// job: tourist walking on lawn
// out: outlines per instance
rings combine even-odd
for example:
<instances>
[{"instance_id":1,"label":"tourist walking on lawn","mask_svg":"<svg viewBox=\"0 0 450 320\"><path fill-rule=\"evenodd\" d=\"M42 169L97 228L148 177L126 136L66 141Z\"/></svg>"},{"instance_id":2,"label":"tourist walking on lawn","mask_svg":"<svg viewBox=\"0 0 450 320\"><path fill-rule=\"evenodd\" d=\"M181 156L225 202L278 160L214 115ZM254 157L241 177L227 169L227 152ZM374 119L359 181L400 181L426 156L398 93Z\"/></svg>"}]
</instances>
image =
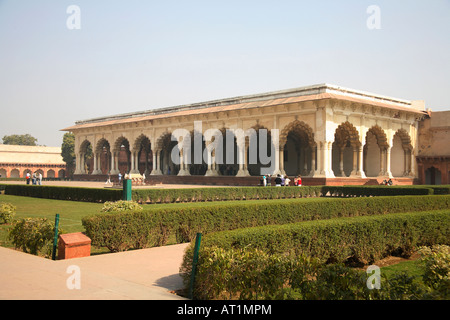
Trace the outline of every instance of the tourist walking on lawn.
<instances>
[{"instance_id":1,"label":"tourist walking on lawn","mask_svg":"<svg viewBox=\"0 0 450 320\"><path fill-rule=\"evenodd\" d=\"M41 185L42 185L42 177L43 179L42 173L39 173L38 180L38 184Z\"/></svg>"},{"instance_id":2,"label":"tourist walking on lawn","mask_svg":"<svg viewBox=\"0 0 450 320\"><path fill-rule=\"evenodd\" d=\"M30 183L30 179L31 177L29 172L27 172L26 175L26 184L29 185Z\"/></svg>"},{"instance_id":3,"label":"tourist walking on lawn","mask_svg":"<svg viewBox=\"0 0 450 320\"><path fill-rule=\"evenodd\" d=\"M35 185L36 185L36 181L37 177L36 179L36 173L34 172L32 176L32 184Z\"/></svg>"}]
</instances>

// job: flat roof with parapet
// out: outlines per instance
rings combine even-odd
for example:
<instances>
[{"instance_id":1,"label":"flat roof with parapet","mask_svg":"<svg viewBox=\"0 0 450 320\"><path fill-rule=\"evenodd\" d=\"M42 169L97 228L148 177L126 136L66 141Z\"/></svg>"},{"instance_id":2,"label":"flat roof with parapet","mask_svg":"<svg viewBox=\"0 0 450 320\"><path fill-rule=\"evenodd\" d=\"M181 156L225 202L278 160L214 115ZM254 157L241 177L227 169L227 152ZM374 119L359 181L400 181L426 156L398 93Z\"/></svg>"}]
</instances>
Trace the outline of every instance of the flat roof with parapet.
<instances>
[{"instance_id":1,"label":"flat roof with parapet","mask_svg":"<svg viewBox=\"0 0 450 320\"><path fill-rule=\"evenodd\" d=\"M358 103L367 104L380 107L417 113L421 114L426 113L423 101L412 101L389 97L328 84L320 84L316 85L252 95L241 96L198 103L156 109L138 112L127 113L84 120L76 121L74 126L63 129L62 131L71 131L77 129L118 124L122 123L151 120L172 117L229 111L243 109L257 108L280 105L291 103L329 99L342 100Z\"/></svg>"},{"instance_id":2,"label":"flat roof with parapet","mask_svg":"<svg viewBox=\"0 0 450 320\"><path fill-rule=\"evenodd\" d=\"M0 144L0 163L5 164L9 163L18 164L27 164L31 163L40 164L65 165L61 153L61 147L28 146L12 145L8 145Z\"/></svg>"}]
</instances>

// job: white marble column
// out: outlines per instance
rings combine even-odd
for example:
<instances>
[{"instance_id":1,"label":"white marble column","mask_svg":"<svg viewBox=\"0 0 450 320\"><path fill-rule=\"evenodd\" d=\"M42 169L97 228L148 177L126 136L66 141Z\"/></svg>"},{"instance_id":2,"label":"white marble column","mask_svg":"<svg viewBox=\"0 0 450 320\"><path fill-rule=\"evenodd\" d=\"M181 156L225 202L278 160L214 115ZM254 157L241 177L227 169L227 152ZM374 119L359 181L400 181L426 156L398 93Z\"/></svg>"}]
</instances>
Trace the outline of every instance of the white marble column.
<instances>
[{"instance_id":1,"label":"white marble column","mask_svg":"<svg viewBox=\"0 0 450 320\"><path fill-rule=\"evenodd\" d=\"M178 175L179 176L190 176L190 173L187 167L187 165L185 159L185 153L183 148L180 152L180 169Z\"/></svg>"},{"instance_id":2,"label":"white marble column","mask_svg":"<svg viewBox=\"0 0 450 320\"><path fill-rule=\"evenodd\" d=\"M360 146L358 149L358 167L357 176L361 178L366 178L366 176L363 168L364 158L363 146Z\"/></svg>"},{"instance_id":3,"label":"white marble column","mask_svg":"<svg viewBox=\"0 0 450 320\"><path fill-rule=\"evenodd\" d=\"M386 149L386 170L385 175L389 177L389 178L393 178L393 176L391 170L391 152L392 146L388 146Z\"/></svg>"},{"instance_id":4,"label":"white marble column","mask_svg":"<svg viewBox=\"0 0 450 320\"><path fill-rule=\"evenodd\" d=\"M152 150L153 154L153 169L151 175L162 175L160 159L161 159L161 150Z\"/></svg>"},{"instance_id":5,"label":"white marble column","mask_svg":"<svg viewBox=\"0 0 450 320\"><path fill-rule=\"evenodd\" d=\"M237 142L238 152L239 169L236 175L237 177L241 177L250 176L250 175L247 168L246 145L245 138L241 138L243 139L237 139L236 144Z\"/></svg>"},{"instance_id":6,"label":"white marble column","mask_svg":"<svg viewBox=\"0 0 450 320\"><path fill-rule=\"evenodd\" d=\"M111 154L112 155L111 162L111 174L114 175L118 174L119 173L118 166L118 153L113 151Z\"/></svg>"},{"instance_id":7,"label":"white marble column","mask_svg":"<svg viewBox=\"0 0 450 320\"><path fill-rule=\"evenodd\" d=\"M215 150L212 149L213 143L209 142L208 141L206 145L207 155L207 163L208 169L206 173L205 172L205 176L218 176L220 175L218 171L216 166L215 155Z\"/></svg>"}]
</instances>

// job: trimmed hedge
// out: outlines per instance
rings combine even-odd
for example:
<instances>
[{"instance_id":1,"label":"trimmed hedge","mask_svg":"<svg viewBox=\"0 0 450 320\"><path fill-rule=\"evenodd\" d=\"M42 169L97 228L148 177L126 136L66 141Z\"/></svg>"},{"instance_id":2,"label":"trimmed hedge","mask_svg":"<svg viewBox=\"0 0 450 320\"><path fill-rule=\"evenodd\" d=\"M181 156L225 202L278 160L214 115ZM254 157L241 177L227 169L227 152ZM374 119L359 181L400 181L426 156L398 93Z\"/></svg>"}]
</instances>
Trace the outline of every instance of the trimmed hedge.
<instances>
[{"instance_id":1,"label":"trimmed hedge","mask_svg":"<svg viewBox=\"0 0 450 320\"><path fill-rule=\"evenodd\" d=\"M371 263L393 253L409 256L417 246L430 246L436 244L450 244L450 209L432 211L397 213L386 215L351 217L343 219L334 219L311 221L291 224L266 226L218 232L202 237L202 247L211 247L216 246L224 249L252 247L271 254L292 252L317 258L322 262L342 263L351 259L366 264Z\"/></svg>"},{"instance_id":2,"label":"trimmed hedge","mask_svg":"<svg viewBox=\"0 0 450 320\"><path fill-rule=\"evenodd\" d=\"M122 199L122 190L112 189L89 188L73 187L49 186L21 185L4 185L5 189L5 194L8 195L22 196L40 198L60 200L80 201L87 202L95 202L116 201Z\"/></svg>"},{"instance_id":3,"label":"trimmed hedge","mask_svg":"<svg viewBox=\"0 0 450 320\"><path fill-rule=\"evenodd\" d=\"M292 186L288 187L225 187L181 189L132 189L132 200L141 203L179 203L245 200L288 199L325 196L352 197L381 196L416 195L450 194L450 186L307 186L297 187ZM122 189L88 188L21 185L0 184L0 190L6 189L6 194L14 195L64 200L102 202L122 200Z\"/></svg>"},{"instance_id":4,"label":"trimmed hedge","mask_svg":"<svg viewBox=\"0 0 450 320\"><path fill-rule=\"evenodd\" d=\"M181 189L136 189L132 190L132 197L134 201L145 203L165 203L188 202L201 202L222 201L245 200L255 200L278 199L290 198L319 197L321 194L321 186L306 186L304 187L224 187Z\"/></svg>"},{"instance_id":5,"label":"trimmed hedge","mask_svg":"<svg viewBox=\"0 0 450 320\"><path fill-rule=\"evenodd\" d=\"M381 197L329 199L325 198L309 199L265 200L258 202L240 202L216 204L212 203L199 206L166 209L160 210L150 209L139 212L132 212L101 214L85 217L82 222L87 234L92 240L92 244L96 246L104 246L113 251L119 251L163 245L167 242L170 235L175 235L177 243L188 242L192 240L199 231L205 234L218 231L277 224L285 224L303 221L346 217L429 210L446 209L450 208L450 195L432 196Z\"/></svg>"},{"instance_id":6,"label":"trimmed hedge","mask_svg":"<svg viewBox=\"0 0 450 320\"><path fill-rule=\"evenodd\" d=\"M450 251L448 246L436 245L431 248L423 247L419 249L420 261L425 274L421 277L400 272L387 276L383 273L380 285L376 290L369 289L370 273L341 264L324 264L313 258L301 255L271 254L254 248L236 249L224 249L216 247L208 247L200 253L193 298L203 300L231 300L235 299L252 300L395 300L448 300L450 296L450 280L448 276L450 267ZM180 269L187 289L190 283L190 272L185 272L186 262ZM190 267L191 263L186 264Z\"/></svg>"},{"instance_id":7,"label":"trimmed hedge","mask_svg":"<svg viewBox=\"0 0 450 320\"><path fill-rule=\"evenodd\" d=\"M198 261L194 297L206 299L223 298L224 291L234 293L240 292L244 289L269 294L263 287L264 281L275 281L286 276L286 268L277 269L279 257L287 256L304 260L315 259L321 264L344 263L350 261L368 264L392 254L408 256L420 246L429 246L450 243L450 210L403 213L384 215L313 221L284 225L249 228L211 234L203 237ZM257 276L250 274L249 278L258 279L257 283L242 283L231 278L221 280L225 286L215 286L216 278L227 272L226 267L239 262L239 256L248 256L247 251L258 253L252 259L253 271ZM191 272L193 244L185 253L181 270L185 279ZM264 264L257 259L266 260L272 256L271 268L265 268L261 271L259 266ZM219 260L223 268L216 265L215 260ZM219 247L221 251L221 257L217 257ZM298 271L303 268L300 264ZM217 256L210 256L213 252ZM245 272L243 264L241 270Z\"/></svg>"},{"instance_id":8,"label":"trimmed hedge","mask_svg":"<svg viewBox=\"0 0 450 320\"><path fill-rule=\"evenodd\" d=\"M360 196L391 196L414 195L431 195L435 194L434 189L428 186L323 186L321 189L321 194L326 195L343 197ZM449 194L443 192L441 194Z\"/></svg>"}]
</instances>

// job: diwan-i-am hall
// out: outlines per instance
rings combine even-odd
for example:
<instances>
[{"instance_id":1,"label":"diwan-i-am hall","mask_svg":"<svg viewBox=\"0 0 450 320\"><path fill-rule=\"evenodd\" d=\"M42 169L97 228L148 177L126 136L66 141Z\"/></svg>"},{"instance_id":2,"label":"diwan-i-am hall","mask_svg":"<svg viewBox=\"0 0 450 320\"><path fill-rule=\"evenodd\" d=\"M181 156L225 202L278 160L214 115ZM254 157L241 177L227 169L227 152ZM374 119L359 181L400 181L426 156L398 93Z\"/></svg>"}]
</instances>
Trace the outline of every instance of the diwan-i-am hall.
<instances>
[{"instance_id":1,"label":"diwan-i-am hall","mask_svg":"<svg viewBox=\"0 0 450 320\"><path fill-rule=\"evenodd\" d=\"M73 126L62 130L72 132L75 136L76 170L74 176L75 180L104 180L109 173L114 180L119 173L133 177L145 177L147 184L166 183L218 185L257 185L262 174L281 174L291 177L301 175L305 184L315 185L376 184L391 177L397 184L411 184L425 182L426 170L423 162L416 160L420 156L419 137L420 123L430 118L431 111L426 110L424 101L409 101L326 84L293 89L217 100L193 104L78 121ZM445 183L448 179L448 168L442 173L440 182Z\"/></svg>"}]
</instances>

